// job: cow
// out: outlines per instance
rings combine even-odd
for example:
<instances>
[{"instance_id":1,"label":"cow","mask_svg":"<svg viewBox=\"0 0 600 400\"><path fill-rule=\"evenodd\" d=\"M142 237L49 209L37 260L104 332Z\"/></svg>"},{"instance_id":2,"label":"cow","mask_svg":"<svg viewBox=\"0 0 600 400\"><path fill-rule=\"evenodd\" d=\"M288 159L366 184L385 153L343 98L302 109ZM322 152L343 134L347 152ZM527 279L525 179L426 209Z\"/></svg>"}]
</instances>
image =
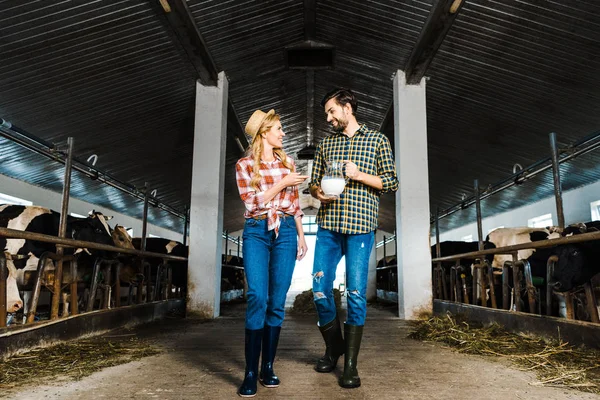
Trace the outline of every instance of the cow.
<instances>
[{"instance_id":1,"label":"cow","mask_svg":"<svg viewBox=\"0 0 600 400\"><path fill-rule=\"evenodd\" d=\"M554 264L554 268L548 284L552 286L557 292L567 292L590 281L596 274L600 273L600 240L591 241L557 246L552 253L558 257L558 261Z\"/></svg>"},{"instance_id":2,"label":"cow","mask_svg":"<svg viewBox=\"0 0 600 400\"><path fill-rule=\"evenodd\" d=\"M432 258L443 257L460 254L474 252L479 250L479 242L451 241L440 242L440 255L437 254L437 249L436 245L431 246L431 250ZM472 288L473 266L478 259L485 259L491 262L493 256L489 255L483 257L469 257L460 259L460 270L456 278L461 278L463 283L457 282L458 285L462 287L461 293L471 293ZM450 269L456 265L456 260L451 261L445 261L441 263L443 273L444 273L446 282L450 282ZM432 263L433 270L432 273L435 278L435 269L438 263ZM490 243L484 242L484 249L490 248Z\"/></svg>"},{"instance_id":3,"label":"cow","mask_svg":"<svg viewBox=\"0 0 600 400\"><path fill-rule=\"evenodd\" d=\"M111 232L111 236L115 245L116 246L122 248L131 249L135 249L134 245L133 245L131 236L128 233L126 228L117 224Z\"/></svg>"},{"instance_id":4,"label":"cow","mask_svg":"<svg viewBox=\"0 0 600 400\"><path fill-rule=\"evenodd\" d=\"M570 225L565 228L562 233L562 236L570 236L574 234L579 234L583 233L596 232L600 230L600 221L590 221L586 222L575 223Z\"/></svg>"},{"instance_id":5,"label":"cow","mask_svg":"<svg viewBox=\"0 0 600 400\"><path fill-rule=\"evenodd\" d=\"M396 255L391 255L379 260L376 266L376 289L391 292L398 292L397 283L397 262Z\"/></svg>"},{"instance_id":6,"label":"cow","mask_svg":"<svg viewBox=\"0 0 600 400\"><path fill-rule=\"evenodd\" d=\"M27 272L36 271L39 258L44 252L56 252L56 246L51 243L21 239L7 239L0 236L0 246L7 256L8 277L7 282L7 312L13 313L23 308L23 302L20 297L18 288L28 282ZM0 226L7 228L35 233L51 235L57 235L59 230L60 214L47 208L38 206L0 205ZM92 211L87 218L67 217L67 237L78 240L87 241L110 245L114 245L107 221L109 219L100 213ZM72 254L75 250L71 248L65 248L65 254ZM99 255L104 253L92 250L91 252ZM50 260L48 266L53 266Z\"/></svg>"},{"instance_id":7,"label":"cow","mask_svg":"<svg viewBox=\"0 0 600 400\"><path fill-rule=\"evenodd\" d=\"M146 238L146 251L183 257L188 257L188 247L179 242L162 238ZM180 288L184 295L187 288L187 262L172 261L168 261L168 265L172 266L172 282L173 286ZM145 260L151 264L152 275L156 276L157 267L163 262L162 259L154 259L150 258ZM136 249L141 250L141 238L132 238L132 243Z\"/></svg>"},{"instance_id":8,"label":"cow","mask_svg":"<svg viewBox=\"0 0 600 400\"><path fill-rule=\"evenodd\" d=\"M243 260L240 256L222 255L221 284L221 292L226 291L244 289L244 279Z\"/></svg>"},{"instance_id":9,"label":"cow","mask_svg":"<svg viewBox=\"0 0 600 400\"><path fill-rule=\"evenodd\" d=\"M600 257L600 240L594 241L532 249L520 250L518 256L519 260L528 260L533 278L539 277L546 281L548 260L552 256L556 256L558 260L555 264L551 275L545 284L551 286L555 291L562 292L570 291L586 283L595 275L600 272L600 265L597 261ZM597 231L600 226L600 222L596 221L583 223L573 224L564 229L552 228L501 228L490 233L486 239L491 247L502 247L517 244L556 239L562 236L569 236L589 232ZM512 260L512 255L495 255L493 264L495 268L501 268L505 260ZM544 306L546 291L542 289L540 299L542 306Z\"/></svg>"},{"instance_id":10,"label":"cow","mask_svg":"<svg viewBox=\"0 0 600 400\"><path fill-rule=\"evenodd\" d=\"M540 228L519 227L515 228L498 228L489 233L486 239L486 248L494 248L503 247L539 241L560 238L561 234L554 228ZM535 257L531 258L532 269L538 271L537 264L533 265L532 261L540 260L544 260L541 267L544 269L549 256L547 249L525 249L517 251L519 260L530 259L535 253ZM505 262L513 259L512 255L506 255L496 254L493 258L492 265L494 269L501 270Z\"/></svg>"}]
</instances>

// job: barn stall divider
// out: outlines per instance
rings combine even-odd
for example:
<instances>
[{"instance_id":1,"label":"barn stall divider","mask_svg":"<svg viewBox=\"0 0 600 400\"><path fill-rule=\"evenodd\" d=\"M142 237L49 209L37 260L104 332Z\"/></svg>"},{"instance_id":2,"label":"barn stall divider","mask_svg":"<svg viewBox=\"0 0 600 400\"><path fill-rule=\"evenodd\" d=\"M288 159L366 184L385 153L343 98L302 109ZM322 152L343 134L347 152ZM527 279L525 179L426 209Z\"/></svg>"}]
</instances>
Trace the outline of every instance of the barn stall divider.
<instances>
[{"instance_id":1,"label":"barn stall divider","mask_svg":"<svg viewBox=\"0 0 600 400\"><path fill-rule=\"evenodd\" d=\"M185 311L185 298L172 299L172 268L177 266L170 263L175 262L187 264L187 257L130 249L90 242L76 240L65 238L72 169L140 199L140 193L134 186L124 183L97 169L92 165L73 158L73 138L68 138L66 151L60 150L55 144L44 141L11 124L4 120L0 120L0 135L51 159L65 165L58 237L20 230L0 228L0 236L9 239L22 239L56 244L56 253L46 251L40 257L31 296L25 303L24 324L7 327L7 280L8 276L7 259L16 256L2 251L0 255L0 339L5 345L0 348L9 349L7 338L15 338L21 331L44 330L47 325L53 325L59 321L58 311L63 281L62 263L67 261L70 265L70 308L71 317L61 319L70 321L71 326L80 325L82 334L90 333L85 324L74 324L71 320L79 315L77 287L77 263L78 255L63 255L63 248L68 247L99 250L114 254L138 257L138 261L144 268L146 278L137 287L137 302L139 306L143 301L142 283L146 284L145 303L162 302L167 306L153 306L152 318L160 317L155 311L169 312L176 310ZM100 286L103 290L99 307L107 313L111 313L111 284L112 266L116 269L115 284L117 295L113 297L115 307L121 307L120 282L120 264L113 259L98 258L93 268L90 292L85 311L93 311L97 290ZM41 282L47 258L55 262L54 281L51 298L50 321L34 322L42 284ZM145 247L148 203L152 200L154 206L171 213L178 213L174 209L151 196L145 186L142 249ZM157 269L154 283L150 282L152 275L149 264L144 260L149 258L162 260ZM118 319L108 316L113 328L124 324L131 324L137 318L128 318L117 323ZM187 211L180 215L184 220L184 244L187 239ZM130 286L128 304L131 309L128 313L135 313L136 306L132 306L132 286ZM40 333L36 343L30 343L32 346L45 340L46 336ZM104 281L101 285L97 280L102 268ZM143 306L143 313L148 315L148 306Z\"/></svg>"},{"instance_id":2,"label":"barn stall divider","mask_svg":"<svg viewBox=\"0 0 600 400\"><path fill-rule=\"evenodd\" d=\"M600 134L596 133L585 138L561 153L557 146L555 133L550 133L551 157L542 160L523 170L517 171L509 178L494 187L488 188L483 194L476 179L474 183L474 194L471 199L466 200L444 212L443 216L447 216L472 204L476 205L478 240L478 251L466 252L459 254L439 256L441 252L439 221L441 216L438 208L434 219L436 234L435 256L432 260L433 269L432 280L434 299L434 309L441 311L486 307L520 312L527 308L527 313L542 314L542 306L545 310L545 316L553 316L552 300L555 295L561 295L565 297L566 318L572 320L575 316L573 299L576 292L585 292L586 311L593 326L600 323L599 311L593 284L598 275L594 276L582 285L562 293L556 293L559 288L551 284L554 268L560 260L556 254L546 258L546 276L543 277L546 300L544 305L535 286L528 259L519 259L518 250L551 248L600 240L600 232L580 233L572 236L536 241L484 250L482 228L481 201L483 196L488 197L507 188L521 183L542 172L552 168L552 176L558 223L557 231L562 233L565 228L561 180L559 164L592 151L600 146ZM486 256L493 255L510 255L513 261L506 261L502 266L501 279L502 305L497 304L493 268ZM472 275L472 292L469 294L467 278ZM521 302L521 292L526 292L527 302ZM600 260L595 258L586 262L597 264ZM483 311L479 310L471 315L481 315ZM447 305L460 303L459 308ZM512 275L512 289L510 285L510 275Z\"/></svg>"},{"instance_id":3,"label":"barn stall divider","mask_svg":"<svg viewBox=\"0 0 600 400\"><path fill-rule=\"evenodd\" d=\"M140 190L136 186L123 181L110 174L96 167L97 155L92 155L86 162L76 158L61 150L60 146L40 138L21 128L15 126L8 121L0 118L0 136L1 136L53 161L67 165L70 159L72 166L65 169L65 174L71 168L95 181L101 182L130 196L135 199L144 201L142 233L142 246L145 246L148 206L150 205L179 219L183 220L183 247L187 246L187 242L189 218L189 205L182 211L158 199L155 191L150 192L148 183ZM232 261L225 250L222 263L222 301L224 302L241 298L245 296L245 276L243 268L243 261L240 255L241 238L234 238L224 231L223 236L226 242L231 241L238 245L238 257ZM171 274L171 269L167 268L164 273ZM146 269L152 267L147 264ZM235 281L230 277L235 276ZM150 281L146 285L150 287ZM234 289L229 288L234 285Z\"/></svg>"}]
</instances>

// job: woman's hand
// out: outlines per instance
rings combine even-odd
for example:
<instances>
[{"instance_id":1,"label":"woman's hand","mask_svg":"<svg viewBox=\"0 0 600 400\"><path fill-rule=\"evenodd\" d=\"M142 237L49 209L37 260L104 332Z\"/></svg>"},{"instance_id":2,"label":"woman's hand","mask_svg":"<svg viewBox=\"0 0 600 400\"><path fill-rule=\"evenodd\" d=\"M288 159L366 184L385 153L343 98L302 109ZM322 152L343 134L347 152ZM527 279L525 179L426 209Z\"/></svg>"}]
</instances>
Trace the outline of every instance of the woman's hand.
<instances>
[{"instance_id":1,"label":"woman's hand","mask_svg":"<svg viewBox=\"0 0 600 400\"><path fill-rule=\"evenodd\" d=\"M299 237L298 239L297 258L298 261L302 260L305 256L307 252L308 248L306 244L305 239L304 237Z\"/></svg>"},{"instance_id":2,"label":"woman's hand","mask_svg":"<svg viewBox=\"0 0 600 400\"><path fill-rule=\"evenodd\" d=\"M292 186L296 186L304 182L310 176L306 175L300 175L299 173L295 172L291 172L291 173L285 176L281 181L282 185L286 188Z\"/></svg>"}]
</instances>

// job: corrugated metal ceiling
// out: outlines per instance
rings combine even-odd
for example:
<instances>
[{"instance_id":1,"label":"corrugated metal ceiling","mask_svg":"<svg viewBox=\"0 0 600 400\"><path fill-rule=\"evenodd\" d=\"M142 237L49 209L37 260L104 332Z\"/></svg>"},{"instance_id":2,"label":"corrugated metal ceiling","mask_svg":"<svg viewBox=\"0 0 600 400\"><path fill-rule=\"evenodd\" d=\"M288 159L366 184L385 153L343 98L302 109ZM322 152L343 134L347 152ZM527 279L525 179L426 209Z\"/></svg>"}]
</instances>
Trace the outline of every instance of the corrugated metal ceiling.
<instances>
[{"instance_id":1,"label":"corrugated metal ceiling","mask_svg":"<svg viewBox=\"0 0 600 400\"><path fill-rule=\"evenodd\" d=\"M94 153L99 155L98 167L141 188L146 181L162 201L182 210L189 203L196 71L153 0L101 1L9 1L0 1L0 116L44 139L59 142L75 136L76 155L83 159ZM493 0L467 0L427 73L428 125L431 207L447 208L472 192L473 179L478 178L483 187L508 177L515 163L526 165L549 155L548 132L555 131L564 145L599 129L600 85L597 75L600 62L600 4L591 1ZM362 1L316 0L316 40L336 46L335 69L314 71L314 80L304 71L286 69L283 48L305 40L303 1L194 0L186 2L218 68L225 71L230 83L230 99L243 123L256 108L274 108L280 113L287 133L284 146L292 156L307 144L307 108L314 110L314 142L329 134L319 103L323 95L334 86L348 86L359 95L359 121L379 128L392 101L392 76L405 65L432 6L432 0ZM0 139L0 173L59 191L60 167ZM132 215L141 216L141 202L81 176L74 181L72 195ZM551 179L540 177L539 185L528 183L484 201L484 215L491 215L551 195ZM233 167L239 153L230 128L227 151L225 229L241 229L243 208L235 187ZM565 190L600 179L597 153L572 164L564 182ZM381 201L381 229L394 231L394 196L386 195ZM181 231L181 221L154 210L150 222ZM473 220L469 210L443 219L442 229L449 229ZM307 107L307 96L314 92L313 107ZM389 125L383 129L391 137Z\"/></svg>"}]
</instances>

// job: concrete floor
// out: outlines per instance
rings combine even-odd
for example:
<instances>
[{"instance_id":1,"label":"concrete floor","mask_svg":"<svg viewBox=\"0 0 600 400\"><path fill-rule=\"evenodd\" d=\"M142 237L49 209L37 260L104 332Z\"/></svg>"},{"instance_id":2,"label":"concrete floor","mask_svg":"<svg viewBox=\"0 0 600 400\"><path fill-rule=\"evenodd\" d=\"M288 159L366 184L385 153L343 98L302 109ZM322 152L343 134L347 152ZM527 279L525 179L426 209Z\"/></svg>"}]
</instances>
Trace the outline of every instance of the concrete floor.
<instances>
[{"instance_id":1,"label":"concrete floor","mask_svg":"<svg viewBox=\"0 0 600 400\"><path fill-rule=\"evenodd\" d=\"M359 389L341 389L336 382L344 365L338 365L337 371L327 374L319 374L313 371L313 364L323 351L322 339L316 326L314 315L288 315L283 328L274 369L282 382L280 388L268 389L260 386L256 398L267 399L547 399L600 399L598 396L566 389L535 386L535 376L510 367L496 359L458 354L437 344L419 342L405 338L410 329L407 323L395 317L395 309L370 308L358 365L363 384ZM0 397L22 399L235 399L237 389L241 382L244 368L243 344L244 320L243 305L223 307L221 318L208 322L193 320L170 319L134 330L141 337L149 340L164 350L161 354L126 364L105 369L79 381L70 381L44 386L28 386L1 393Z\"/></svg>"}]
</instances>

